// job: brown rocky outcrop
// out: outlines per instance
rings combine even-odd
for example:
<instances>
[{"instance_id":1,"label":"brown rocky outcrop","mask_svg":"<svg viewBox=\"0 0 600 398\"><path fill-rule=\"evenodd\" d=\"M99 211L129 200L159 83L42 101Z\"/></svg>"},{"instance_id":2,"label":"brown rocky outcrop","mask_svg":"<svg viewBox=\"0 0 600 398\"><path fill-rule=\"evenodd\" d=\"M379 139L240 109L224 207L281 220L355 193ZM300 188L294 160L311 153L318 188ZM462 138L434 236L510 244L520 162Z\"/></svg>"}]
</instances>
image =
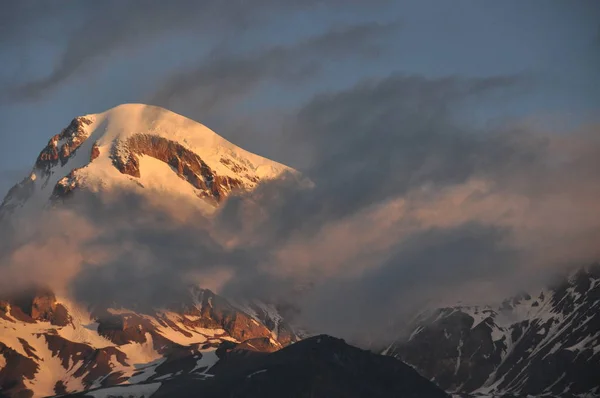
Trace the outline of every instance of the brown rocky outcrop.
<instances>
[{"instance_id":1,"label":"brown rocky outcrop","mask_svg":"<svg viewBox=\"0 0 600 398\"><path fill-rule=\"evenodd\" d=\"M5 366L0 369L0 396L23 398L29 398L33 396L32 391L28 390L24 382L27 378L30 380L34 378L38 368L38 366L33 359L25 357L6 345L0 342L0 356L4 356Z\"/></svg>"},{"instance_id":2,"label":"brown rocky outcrop","mask_svg":"<svg viewBox=\"0 0 600 398\"><path fill-rule=\"evenodd\" d=\"M34 323L35 321L31 316L25 313L19 306L15 305L10 305L10 316L16 320L21 322L30 323Z\"/></svg>"},{"instance_id":3,"label":"brown rocky outcrop","mask_svg":"<svg viewBox=\"0 0 600 398\"><path fill-rule=\"evenodd\" d=\"M150 323L143 318L134 314L124 314L114 315L106 313L97 320L99 324L98 329L98 333L118 345L126 344L132 342L142 343L146 342L146 333L152 331L153 329Z\"/></svg>"},{"instance_id":4,"label":"brown rocky outcrop","mask_svg":"<svg viewBox=\"0 0 600 398\"><path fill-rule=\"evenodd\" d=\"M184 179L201 192L201 196L220 203L231 191L244 187L241 180L227 176L218 175L195 153L178 143L159 136L144 134L138 134L131 137L124 143L118 143L113 149L112 159L115 166L121 173L140 178L141 174L139 167L139 155L151 156L170 165L180 178Z\"/></svg>"},{"instance_id":5,"label":"brown rocky outcrop","mask_svg":"<svg viewBox=\"0 0 600 398\"><path fill-rule=\"evenodd\" d=\"M92 147L90 157L90 161L92 161L96 159L100 154L99 146L98 146L97 142L95 142Z\"/></svg>"},{"instance_id":6,"label":"brown rocky outcrop","mask_svg":"<svg viewBox=\"0 0 600 398\"><path fill-rule=\"evenodd\" d=\"M60 136L60 133L51 138L47 145L40 153L37 159L36 164L36 168L43 170L47 172L52 167L58 163L59 155L57 144Z\"/></svg>"},{"instance_id":7,"label":"brown rocky outcrop","mask_svg":"<svg viewBox=\"0 0 600 398\"><path fill-rule=\"evenodd\" d=\"M267 337L272 337L283 346L289 345L299 339L290 326L281 319L275 321L269 318L268 314L258 306L248 305L249 310L258 318L255 319L243 310L230 304L229 301L207 289L192 288L191 293L187 300L182 300L180 304L169 308L174 312L199 318L191 320L183 316L181 322L187 327L220 328L240 342L249 339ZM166 326L177 330L177 326L165 319L158 318L159 322Z\"/></svg>"},{"instance_id":8,"label":"brown rocky outcrop","mask_svg":"<svg viewBox=\"0 0 600 398\"><path fill-rule=\"evenodd\" d=\"M203 290L202 297L200 315L208 327L219 327L223 329L231 336L239 341L261 337L271 337L271 331L264 325L258 322L248 315L232 306L224 299L209 290Z\"/></svg>"},{"instance_id":9,"label":"brown rocky outcrop","mask_svg":"<svg viewBox=\"0 0 600 398\"><path fill-rule=\"evenodd\" d=\"M124 366L127 366L126 355L114 347L108 347L96 349L86 344L78 343L70 341L56 334L48 334L44 336L49 348L54 356L59 358L64 369L68 370L71 365L75 368L74 377L83 377L84 384L88 387L101 377L106 376L112 373L112 368L111 359ZM111 381L105 380L104 385L108 385L115 384L121 375L117 375Z\"/></svg>"},{"instance_id":10,"label":"brown rocky outcrop","mask_svg":"<svg viewBox=\"0 0 600 398\"><path fill-rule=\"evenodd\" d=\"M34 288L2 301L7 304L3 308L10 308L10 315L14 318L20 321L26 322L45 321L57 326L66 326L71 322L71 318L67 310L62 304L58 303L55 296L50 290L43 288ZM0 315L2 310L0 308Z\"/></svg>"},{"instance_id":11,"label":"brown rocky outcrop","mask_svg":"<svg viewBox=\"0 0 600 398\"><path fill-rule=\"evenodd\" d=\"M84 117L77 117L60 133L52 137L45 148L41 152L38 157L35 166L38 169L48 173L51 168L58 164L59 159L63 166L66 164L71 156L87 138L87 134L84 127L92 123L92 121Z\"/></svg>"},{"instance_id":12,"label":"brown rocky outcrop","mask_svg":"<svg viewBox=\"0 0 600 398\"><path fill-rule=\"evenodd\" d=\"M69 174L58 181L55 186L52 193L51 200L64 199L74 192L78 185L76 177L76 172L80 169L73 169Z\"/></svg>"},{"instance_id":13,"label":"brown rocky outcrop","mask_svg":"<svg viewBox=\"0 0 600 398\"><path fill-rule=\"evenodd\" d=\"M0 300L0 319L6 320L12 322L13 322L11 315L11 306L9 302L4 300Z\"/></svg>"}]
</instances>

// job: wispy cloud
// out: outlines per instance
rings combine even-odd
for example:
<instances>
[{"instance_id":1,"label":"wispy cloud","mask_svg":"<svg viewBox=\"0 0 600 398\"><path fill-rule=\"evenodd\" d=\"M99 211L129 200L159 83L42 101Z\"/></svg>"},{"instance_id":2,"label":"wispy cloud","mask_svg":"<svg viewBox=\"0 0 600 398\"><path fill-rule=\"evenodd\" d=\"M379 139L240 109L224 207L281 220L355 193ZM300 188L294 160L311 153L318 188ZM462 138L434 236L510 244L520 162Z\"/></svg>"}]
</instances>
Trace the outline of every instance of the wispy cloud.
<instances>
[{"instance_id":1,"label":"wispy cloud","mask_svg":"<svg viewBox=\"0 0 600 398\"><path fill-rule=\"evenodd\" d=\"M254 89L269 81L276 81L284 85L297 86L318 75L327 63L337 59L376 58L383 50L381 40L389 39L392 33L400 29L400 23L389 23L383 24L371 22L333 28L321 34L285 46L281 45L241 54L223 53L222 48L217 48L208 59L195 69L183 72L178 72L164 83L149 102L169 107L172 99L185 100L190 93L197 92L193 99L197 109L204 113L208 112L219 106L230 105L232 101L238 101Z\"/></svg>"},{"instance_id":2,"label":"wispy cloud","mask_svg":"<svg viewBox=\"0 0 600 398\"><path fill-rule=\"evenodd\" d=\"M31 80L12 88L9 94L11 101L35 99L49 92L63 83L73 75L100 65L102 60L118 49L126 49L146 44L166 33L188 31L215 36L239 35L246 31L259 28L263 22L275 15L280 16L320 6L333 6L343 4L348 7L362 6L360 1L345 2L330 0L324 2L315 0L303 1L290 0L286 1L262 0L250 2L239 2L233 7L220 1L206 0L199 1L183 0L175 2L150 1L141 6L137 1L105 1L101 3L72 3L64 1L49 3L34 1L26 1L7 5L3 14L2 35L4 41L13 45L24 39L41 38L65 43L64 49L52 69L44 77Z\"/></svg>"}]
</instances>

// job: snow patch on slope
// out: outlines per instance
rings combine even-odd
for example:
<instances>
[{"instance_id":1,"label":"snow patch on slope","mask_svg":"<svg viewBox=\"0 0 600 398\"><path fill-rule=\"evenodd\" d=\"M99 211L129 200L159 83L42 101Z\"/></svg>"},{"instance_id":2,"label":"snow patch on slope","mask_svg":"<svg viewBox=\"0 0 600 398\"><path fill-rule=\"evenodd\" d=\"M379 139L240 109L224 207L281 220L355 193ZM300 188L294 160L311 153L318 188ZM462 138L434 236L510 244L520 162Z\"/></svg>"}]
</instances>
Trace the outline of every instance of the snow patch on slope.
<instances>
[{"instance_id":1,"label":"snow patch on slope","mask_svg":"<svg viewBox=\"0 0 600 398\"><path fill-rule=\"evenodd\" d=\"M95 398L127 397L132 398L139 398L143 397L147 398L153 395L160 387L162 383L151 383L147 384L141 384L125 386L119 386L100 389L93 391L86 392L85 396L91 396Z\"/></svg>"}]
</instances>

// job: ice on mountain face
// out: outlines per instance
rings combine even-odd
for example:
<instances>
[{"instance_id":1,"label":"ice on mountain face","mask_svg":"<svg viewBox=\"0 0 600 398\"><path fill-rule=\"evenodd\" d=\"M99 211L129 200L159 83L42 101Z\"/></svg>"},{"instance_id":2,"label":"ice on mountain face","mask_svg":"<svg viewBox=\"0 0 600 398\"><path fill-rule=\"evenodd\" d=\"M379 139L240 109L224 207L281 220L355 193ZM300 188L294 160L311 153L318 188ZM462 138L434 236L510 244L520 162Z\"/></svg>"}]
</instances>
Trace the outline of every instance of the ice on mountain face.
<instances>
[{"instance_id":1,"label":"ice on mountain face","mask_svg":"<svg viewBox=\"0 0 600 398\"><path fill-rule=\"evenodd\" d=\"M206 374L210 369L213 366L217 363L219 359L216 353L216 349L210 349L201 351L201 358L197 362L195 366L190 373L193 373L199 370L201 374Z\"/></svg>"},{"instance_id":2,"label":"ice on mountain face","mask_svg":"<svg viewBox=\"0 0 600 398\"><path fill-rule=\"evenodd\" d=\"M250 378L258 374L264 373L268 371L267 369L261 369L263 370L259 370L252 373L245 377Z\"/></svg>"},{"instance_id":3,"label":"ice on mountain face","mask_svg":"<svg viewBox=\"0 0 600 398\"><path fill-rule=\"evenodd\" d=\"M128 379L127 383L132 384L136 384L141 383L146 381L151 377L156 375L156 368L167 360L164 358L159 358L149 363L143 364L135 364L135 372L133 376Z\"/></svg>"},{"instance_id":4,"label":"ice on mountain face","mask_svg":"<svg viewBox=\"0 0 600 398\"><path fill-rule=\"evenodd\" d=\"M408 341L412 340L416 335L423 330L423 326L418 326L411 334L409 337Z\"/></svg>"},{"instance_id":5,"label":"ice on mountain face","mask_svg":"<svg viewBox=\"0 0 600 398\"><path fill-rule=\"evenodd\" d=\"M125 386L120 386L105 388L87 392L85 396L91 396L96 398L127 397L133 398L150 397L161 387L161 383L150 383L146 384L141 384Z\"/></svg>"}]
</instances>

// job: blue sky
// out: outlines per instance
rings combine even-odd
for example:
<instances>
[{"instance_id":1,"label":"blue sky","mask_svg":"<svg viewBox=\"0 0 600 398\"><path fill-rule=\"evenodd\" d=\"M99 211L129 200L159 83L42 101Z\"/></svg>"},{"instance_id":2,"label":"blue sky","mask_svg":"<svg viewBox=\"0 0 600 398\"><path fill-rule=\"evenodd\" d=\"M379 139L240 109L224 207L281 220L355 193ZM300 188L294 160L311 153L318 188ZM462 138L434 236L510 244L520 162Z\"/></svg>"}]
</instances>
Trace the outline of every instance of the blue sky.
<instances>
[{"instance_id":1,"label":"blue sky","mask_svg":"<svg viewBox=\"0 0 600 398\"><path fill-rule=\"evenodd\" d=\"M301 106L320 94L345 90L367 79L382 79L395 74L430 78L461 77L523 76L523 88L491 104L473 102L461 113L468 121L485 124L492 120L519 119L534 120L545 128L560 130L597 122L600 108L600 10L596 1L450 1L305 2L282 2L258 1L250 5L251 11L205 2L173 1L166 12L158 2L141 9L133 2L70 5L64 1L41 6L42 2L4 2L3 25L0 35L0 87L4 93L0 99L0 132L5 150L0 162L3 191L31 167L44 143L77 115L100 112L124 102L149 102L164 106L208 125L220 134L249 149L283 162L294 163L281 148L286 146L281 119L292 117ZM187 75L187 90L171 89L167 98L159 95L171 81ZM35 85L60 69L61 58L72 67L49 85ZM325 37L325 44L315 45L310 38ZM286 53L280 58L270 50L276 47ZM240 78L248 87L236 91Z\"/></svg>"}]
</instances>

